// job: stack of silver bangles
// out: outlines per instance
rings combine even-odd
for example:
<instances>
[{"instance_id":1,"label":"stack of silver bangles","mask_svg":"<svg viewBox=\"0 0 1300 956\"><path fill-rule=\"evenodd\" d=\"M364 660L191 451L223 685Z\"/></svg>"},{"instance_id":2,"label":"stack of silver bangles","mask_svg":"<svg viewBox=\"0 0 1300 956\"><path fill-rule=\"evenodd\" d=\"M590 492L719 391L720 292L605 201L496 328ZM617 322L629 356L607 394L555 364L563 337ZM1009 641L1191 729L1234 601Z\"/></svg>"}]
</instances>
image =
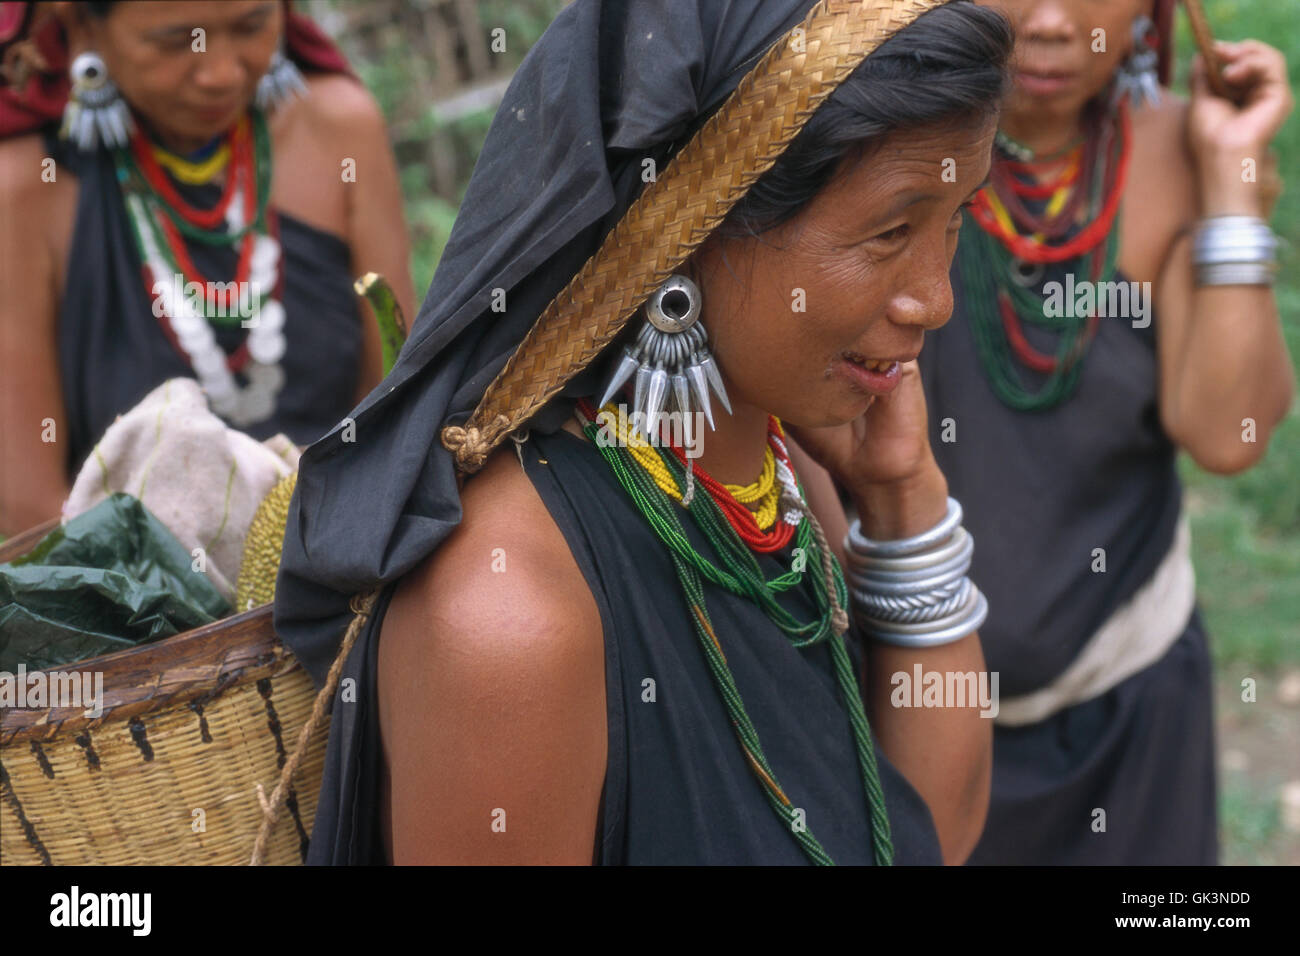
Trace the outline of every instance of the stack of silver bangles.
<instances>
[{"instance_id":1,"label":"stack of silver bangles","mask_svg":"<svg viewBox=\"0 0 1300 956\"><path fill-rule=\"evenodd\" d=\"M1207 218L1200 221L1194 237L1192 256L1197 286L1236 285L1273 285L1276 276L1278 239L1265 220L1251 216L1227 215Z\"/></svg>"},{"instance_id":2,"label":"stack of silver bangles","mask_svg":"<svg viewBox=\"0 0 1300 956\"><path fill-rule=\"evenodd\" d=\"M987 599L967 576L973 552L973 537L961 526L962 508L954 498L947 498L947 515L932 529L904 540L874 541L863 537L859 520L854 519L845 541L846 575L854 616L865 634L883 643L908 647L929 647L955 642L978 628L988 615Z\"/></svg>"}]
</instances>

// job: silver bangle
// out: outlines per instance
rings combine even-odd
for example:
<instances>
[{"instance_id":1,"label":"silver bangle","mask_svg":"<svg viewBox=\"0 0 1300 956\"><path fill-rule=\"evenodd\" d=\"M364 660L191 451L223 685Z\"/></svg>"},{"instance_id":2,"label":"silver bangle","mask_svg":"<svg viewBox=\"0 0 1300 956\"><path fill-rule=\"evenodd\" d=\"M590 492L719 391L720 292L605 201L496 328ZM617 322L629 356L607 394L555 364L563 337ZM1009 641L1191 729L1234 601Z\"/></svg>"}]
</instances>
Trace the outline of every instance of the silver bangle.
<instances>
[{"instance_id":1,"label":"silver bangle","mask_svg":"<svg viewBox=\"0 0 1300 956\"><path fill-rule=\"evenodd\" d=\"M954 614L967 603L972 585L969 578L961 577L949 586L926 593L927 597L908 596L894 597L858 592L859 600L856 610L863 619L886 622L910 623L931 622ZM942 595L930 598L931 594Z\"/></svg>"},{"instance_id":2,"label":"silver bangle","mask_svg":"<svg viewBox=\"0 0 1300 956\"><path fill-rule=\"evenodd\" d=\"M912 647L930 647L959 640L976 629L987 616L987 599L966 575L973 557L973 537L961 526L962 510L956 499L948 498L946 515L936 526L918 535L895 541L876 541L862 536L860 522L854 520L845 539L845 573L854 619L865 634L884 643Z\"/></svg>"},{"instance_id":3,"label":"silver bangle","mask_svg":"<svg viewBox=\"0 0 1300 956\"><path fill-rule=\"evenodd\" d=\"M1193 240L1193 260L1194 264L1231 259L1239 261L1275 255L1278 243L1277 238L1266 221L1259 217L1247 216L1219 216L1204 218L1198 223Z\"/></svg>"},{"instance_id":4,"label":"silver bangle","mask_svg":"<svg viewBox=\"0 0 1300 956\"><path fill-rule=\"evenodd\" d=\"M845 548L847 552L854 552L865 557L895 558L923 551L947 539L961 522L963 514L960 504L952 497L948 497L945 517L931 529L909 538L885 541L871 540L862 535L860 521L856 518L850 526Z\"/></svg>"},{"instance_id":5,"label":"silver bangle","mask_svg":"<svg viewBox=\"0 0 1300 956\"><path fill-rule=\"evenodd\" d=\"M846 548L846 563L856 571L867 575L877 571L886 572L917 571L933 568L948 561L962 550L968 537L963 527L958 526L946 542L936 548L925 552L893 558L886 558L865 556Z\"/></svg>"},{"instance_id":6,"label":"silver bangle","mask_svg":"<svg viewBox=\"0 0 1300 956\"><path fill-rule=\"evenodd\" d=\"M1193 237L1192 258L1197 286L1234 285L1272 285L1276 279L1278 239L1265 220L1251 216L1217 216L1201 220Z\"/></svg>"},{"instance_id":7,"label":"silver bangle","mask_svg":"<svg viewBox=\"0 0 1300 956\"><path fill-rule=\"evenodd\" d=\"M1256 285L1271 286L1275 284L1277 269L1276 263L1265 261L1253 262L1228 262L1202 265L1197 267L1195 279L1197 287L1205 287L1229 285Z\"/></svg>"},{"instance_id":8,"label":"silver bangle","mask_svg":"<svg viewBox=\"0 0 1300 956\"><path fill-rule=\"evenodd\" d=\"M954 615L951 624L944 620L927 623L923 625L894 625L888 628L873 620L858 617L858 622L866 634L876 641L894 646L914 648L927 648L955 642L964 638L979 628L987 618L988 606L986 597L972 583L971 588L972 595L968 608Z\"/></svg>"},{"instance_id":9,"label":"silver bangle","mask_svg":"<svg viewBox=\"0 0 1300 956\"><path fill-rule=\"evenodd\" d=\"M854 581L864 588L873 590L876 585L911 584L914 590L936 587L950 579L964 575L969 568L973 554L973 538L960 526L952 538L956 548L946 544L937 554L943 555L943 560L937 564L916 568L907 568L897 571L880 567L866 571L851 566L849 570Z\"/></svg>"},{"instance_id":10,"label":"silver bangle","mask_svg":"<svg viewBox=\"0 0 1300 956\"><path fill-rule=\"evenodd\" d=\"M961 590L965 578L961 578L947 584L927 591L904 595L892 596L871 592L858 591L857 597L863 611L879 617L886 618L892 613L933 605L938 602L946 601Z\"/></svg>"}]
</instances>

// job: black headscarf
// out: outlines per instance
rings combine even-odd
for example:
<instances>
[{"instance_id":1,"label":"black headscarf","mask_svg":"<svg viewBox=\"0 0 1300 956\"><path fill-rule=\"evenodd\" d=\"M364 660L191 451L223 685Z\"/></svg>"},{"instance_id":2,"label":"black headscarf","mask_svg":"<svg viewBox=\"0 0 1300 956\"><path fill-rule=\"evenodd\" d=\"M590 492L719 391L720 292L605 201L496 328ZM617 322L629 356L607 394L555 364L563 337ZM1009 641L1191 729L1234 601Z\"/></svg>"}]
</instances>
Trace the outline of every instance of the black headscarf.
<instances>
[{"instance_id":1,"label":"black headscarf","mask_svg":"<svg viewBox=\"0 0 1300 956\"><path fill-rule=\"evenodd\" d=\"M806 16L814 0L577 0L560 13L519 67L495 116L437 272L394 370L337 429L310 447L303 456L286 530L275 608L276 631L320 686L340 645L353 594L397 580L438 547L463 517L452 457L438 439L443 425L463 423L538 316L595 251L643 188L642 163L650 157L661 170L776 41ZM388 588L348 659L337 700L309 862L382 863L375 809L379 751L375 697L375 648ZM551 433L570 415L574 399L595 391L604 362L599 360L583 371L528 424ZM506 310L492 311L494 290L504 290Z\"/></svg>"}]
</instances>

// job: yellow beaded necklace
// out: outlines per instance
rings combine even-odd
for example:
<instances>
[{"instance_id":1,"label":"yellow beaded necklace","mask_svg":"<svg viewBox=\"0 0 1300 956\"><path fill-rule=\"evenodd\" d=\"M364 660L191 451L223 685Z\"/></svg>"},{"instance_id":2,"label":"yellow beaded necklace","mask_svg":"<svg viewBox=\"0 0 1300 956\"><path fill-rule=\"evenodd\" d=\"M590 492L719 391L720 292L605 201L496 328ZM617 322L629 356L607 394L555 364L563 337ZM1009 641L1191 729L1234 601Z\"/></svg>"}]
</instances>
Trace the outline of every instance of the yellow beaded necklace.
<instances>
[{"instance_id":1,"label":"yellow beaded necklace","mask_svg":"<svg viewBox=\"0 0 1300 956\"><path fill-rule=\"evenodd\" d=\"M194 163L156 145L152 146L153 157L180 182L189 185L200 185L210 182L226 165L230 156L229 144L223 143L209 158Z\"/></svg>"},{"instance_id":2,"label":"yellow beaded necklace","mask_svg":"<svg viewBox=\"0 0 1300 956\"><path fill-rule=\"evenodd\" d=\"M619 416L617 407L611 402L602 409L602 419L613 432L620 443L651 476L659 488L676 501L682 501L683 493L655 448L644 438L623 427L626 422ZM777 519L780 487L776 480L775 455L769 444L765 451L761 474L755 482L747 485L724 484L725 489L742 504L761 503L755 513L755 520L761 530L771 529Z\"/></svg>"}]
</instances>

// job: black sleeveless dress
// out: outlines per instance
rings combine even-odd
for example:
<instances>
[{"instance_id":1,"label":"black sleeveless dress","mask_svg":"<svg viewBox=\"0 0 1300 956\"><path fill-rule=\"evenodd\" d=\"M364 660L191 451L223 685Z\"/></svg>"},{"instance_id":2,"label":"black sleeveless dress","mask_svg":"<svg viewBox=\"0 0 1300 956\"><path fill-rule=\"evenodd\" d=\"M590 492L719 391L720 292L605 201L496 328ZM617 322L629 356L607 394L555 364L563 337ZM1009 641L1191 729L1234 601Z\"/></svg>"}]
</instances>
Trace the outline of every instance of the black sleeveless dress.
<instances>
[{"instance_id":1,"label":"black sleeveless dress","mask_svg":"<svg viewBox=\"0 0 1300 956\"><path fill-rule=\"evenodd\" d=\"M102 147L92 154L83 153L57 138L57 126L44 128L45 146L60 176L69 170L80 182L76 218L58 316L59 369L67 421L67 469L70 480L116 416L130 409L162 381L178 376L195 377L186 357L171 346L153 312L110 152ZM351 284L350 250L344 240L281 213L279 219L287 348L280 364L286 376L271 418L239 429L260 440L282 431L300 447L317 439L341 420L353 406L361 353L361 314ZM187 242L187 249L202 274L216 282L234 277L237 250ZM221 188L215 184L192 187L173 182L181 194L194 205L205 208L214 204ZM216 328L216 340L227 353L234 351L248 334L247 329Z\"/></svg>"},{"instance_id":2,"label":"black sleeveless dress","mask_svg":"<svg viewBox=\"0 0 1300 956\"><path fill-rule=\"evenodd\" d=\"M991 613L980 631L988 668L1000 673L1000 694L1010 698L1042 688L1063 672L1097 628L1149 579L1170 548L1183 496L1175 468L1176 449L1159 424L1155 339L1158 317L1146 328L1133 328L1129 319L1103 318L1085 361L1076 393L1052 409L1028 413L1009 408L996 397L983 370L965 307L959 271L953 268L954 314L947 326L929 333L919 360L928 404L932 447L977 544L970 576L987 595ZM1182 635L1161 659L1104 694L1029 726L995 728L992 802L985 832L969 863L1151 864L1214 864L1217 859L1215 780L1210 659L1199 612L1193 613ZM1093 572L1093 549L1105 549L1106 572ZM1051 340L1036 340L1032 326L1024 331L1033 344L1051 354ZM1094 830L1095 810L1105 810L1105 832Z\"/></svg>"},{"instance_id":3,"label":"black sleeveless dress","mask_svg":"<svg viewBox=\"0 0 1300 956\"><path fill-rule=\"evenodd\" d=\"M526 471L563 534L595 598L605 630L608 758L596 861L603 864L804 864L809 861L785 825L776 817L742 753L709 670L669 555L593 444L561 429L550 434L533 433L523 446ZM707 608L747 710L779 780L797 806L806 810L807 826L837 864L871 864L872 855L867 803L848 715L837 687L827 643L797 650L755 604L705 582ZM937 864L942 861L928 806L877 747L876 754L898 864ZM807 578L802 589L784 592L780 602L802 621L815 614ZM694 521L684 512L683 525L696 550L718 564L720 559ZM790 568L790 547L758 559L768 578ZM847 642L856 665L861 660L856 638Z\"/></svg>"}]
</instances>

